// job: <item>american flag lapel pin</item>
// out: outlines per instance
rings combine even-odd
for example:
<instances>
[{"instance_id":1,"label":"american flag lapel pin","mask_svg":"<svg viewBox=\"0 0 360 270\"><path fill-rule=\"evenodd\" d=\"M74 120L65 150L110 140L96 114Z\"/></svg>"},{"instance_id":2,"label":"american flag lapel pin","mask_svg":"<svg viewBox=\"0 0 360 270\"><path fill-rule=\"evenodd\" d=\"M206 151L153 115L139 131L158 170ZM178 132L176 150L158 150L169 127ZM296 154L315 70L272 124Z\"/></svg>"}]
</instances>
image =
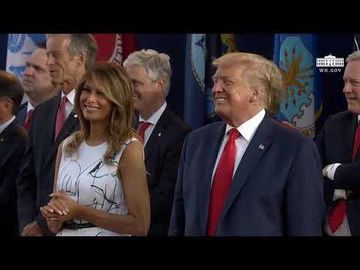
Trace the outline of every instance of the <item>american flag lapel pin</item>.
<instances>
[{"instance_id":1,"label":"american flag lapel pin","mask_svg":"<svg viewBox=\"0 0 360 270\"><path fill-rule=\"evenodd\" d=\"M262 144L261 143L258 147L259 149L264 150L264 145Z\"/></svg>"}]
</instances>

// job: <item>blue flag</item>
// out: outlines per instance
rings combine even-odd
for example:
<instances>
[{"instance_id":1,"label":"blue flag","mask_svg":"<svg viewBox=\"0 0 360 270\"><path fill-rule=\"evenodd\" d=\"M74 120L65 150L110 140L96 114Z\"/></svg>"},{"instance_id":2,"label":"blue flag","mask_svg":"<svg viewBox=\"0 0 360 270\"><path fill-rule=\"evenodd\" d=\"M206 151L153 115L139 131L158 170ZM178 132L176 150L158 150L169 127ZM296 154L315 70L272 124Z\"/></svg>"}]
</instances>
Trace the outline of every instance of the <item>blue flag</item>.
<instances>
[{"instance_id":1,"label":"blue flag","mask_svg":"<svg viewBox=\"0 0 360 270\"><path fill-rule=\"evenodd\" d=\"M25 69L27 59L38 46L36 45L47 40L45 34L8 34L7 51L6 70L14 74L19 77L21 77Z\"/></svg>"},{"instance_id":2,"label":"blue flag","mask_svg":"<svg viewBox=\"0 0 360 270\"><path fill-rule=\"evenodd\" d=\"M281 103L278 119L282 122L291 125L304 134L312 138L315 136L315 121L320 116L322 107L322 91L320 83L319 72L315 65L318 52L317 36L312 34L275 34L274 50L274 61L279 67L284 77L287 93Z\"/></svg>"},{"instance_id":3,"label":"blue flag","mask_svg":"<svg viewBox=\"0 0 360 270\"><path fill-rule=\"evenodd\" d=\"M185 68L185 81L184 104L184 120L195 129L204 125L206 117L206 103L205 82L206 50L206 34L188 34L187 36Z\"/></svg>"}]
</instances>

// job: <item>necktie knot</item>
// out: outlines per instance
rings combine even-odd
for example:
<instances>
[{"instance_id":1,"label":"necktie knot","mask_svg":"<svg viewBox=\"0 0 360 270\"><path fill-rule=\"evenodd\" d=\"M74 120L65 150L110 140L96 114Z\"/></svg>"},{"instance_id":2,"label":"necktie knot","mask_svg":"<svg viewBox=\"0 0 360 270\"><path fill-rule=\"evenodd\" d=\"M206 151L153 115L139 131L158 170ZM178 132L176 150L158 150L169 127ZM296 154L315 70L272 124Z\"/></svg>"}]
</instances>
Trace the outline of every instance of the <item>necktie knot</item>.
<instances>
[{"instance_id":1,"label":"necktie knot","mask_svg":"<svg viewBox=\"0 0 360 270\"><path fill-rule=\"evenodd\" d=\"M240 138L240 132L235 128L233 128L228 131L229 139L230 140L236 140L239 136Z\"/></svg>"},{"instance_id":2,"label":"necktie knot","mask_svg":"<svg viewBox=\"0 0 360 270\"><path fill-rule=\"evenodd\" d=\"M67 97L65 96L63 96L61 102L61 106L64 107L67 101Z\"/></svg>"},{"instance_id":3,"label":"necktie knot","mask_svg":"<svg viewBox=\"0 0 360 270\"><path fill-rule=\"evenodd\" d=\"M33 109L31 109L27 114L27 116L24 124L24 128L28 130L29 130L29 129L31 125L33 113Z\"/></svg>"},{"instance_id":4,"label":"necktie knot","mask_svg":"<svg viewBox=\"0 0 360 270\"><path fill-rule=\"evenodd\" d=\"M144 138L146 129L152 124L149 122L147 122L141 121L138 128L138 132L142 140L142 142L144 142Z\"/></svg>"}]
</instances>

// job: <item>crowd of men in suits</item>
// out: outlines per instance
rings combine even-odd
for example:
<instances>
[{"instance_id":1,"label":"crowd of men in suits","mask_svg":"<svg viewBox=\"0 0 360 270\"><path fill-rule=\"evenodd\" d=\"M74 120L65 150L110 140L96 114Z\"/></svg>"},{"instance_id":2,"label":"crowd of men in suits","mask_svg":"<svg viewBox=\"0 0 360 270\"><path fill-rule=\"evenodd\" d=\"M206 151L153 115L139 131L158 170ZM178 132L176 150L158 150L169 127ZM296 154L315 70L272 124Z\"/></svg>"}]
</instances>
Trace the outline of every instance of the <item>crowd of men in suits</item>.
<instances>
[{"instance_id":1,"label":"crowd of men in suits","mask_svg":"<svg viewBox=\"0 0 360 270\"><path fill-rule=\"evenodd\" d=\"M166 97L170 89L171 69L169 56L152 50L143 50L130 53L123 65L133 85L133 100L136 113L134 125L143 141L151 210L150 236L281 236L360 235L360 208L358 176L360 172L359 158L360 130L356 128L360 111L360 55L358 51L348 57L344 77L344 93L348 102L348 111L339 113L329 118L315 142L290 128L282 126L272 116L286 92L281 72L275 64L261 56L248 53L231 53L214 60L216 71L213 77L213 95L215 111L221 120L191 132L191 128L167 107ZM48 203L53 188L56 153L61 142L79 128L79 122L73 110L75 90L82 77L95 61L97 46L93 37L88 34L48 34L46 45L34 51L27 61L26 68L21 82L14 76L6 72L0 72L0 201L1 231L5 234L28 236L52 236L39 209ZM25 92L28 97L28 103L20 104Z\"/></svg>"}]
</instances>

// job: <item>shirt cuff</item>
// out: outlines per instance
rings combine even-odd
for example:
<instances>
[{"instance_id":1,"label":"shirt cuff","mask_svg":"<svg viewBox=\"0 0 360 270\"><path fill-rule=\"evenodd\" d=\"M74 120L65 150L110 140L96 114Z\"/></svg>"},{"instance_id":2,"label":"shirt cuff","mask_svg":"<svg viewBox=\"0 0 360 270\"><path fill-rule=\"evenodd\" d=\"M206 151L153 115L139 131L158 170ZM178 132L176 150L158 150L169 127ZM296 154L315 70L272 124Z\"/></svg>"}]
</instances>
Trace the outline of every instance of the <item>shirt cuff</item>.
<instances>
[{"instance_id":1,"label":"shirt cuff","mask_svg":"<svg viewBox=\"0 0 360 270\"><path fill-rule=\"evenodd\" d=\"M335 189L334 192L333 197L333 201L335 201L339 199L345 199L346 201L347 197L346 194L346 190L342 189Z\"/></svg>"},{"instance_id":2,"label":"shirt cuff","mask_svg":"<svg viewBox=\"0 0 360 270\"><path fill-rule=\"evenodd\" d=\"M331 180L334 180L335 173L337 168L342 164L339 163L333 163L335 164L330 164L328 165L324 168L325 172L325 176Z\"/></svg>"}]
</instances>

